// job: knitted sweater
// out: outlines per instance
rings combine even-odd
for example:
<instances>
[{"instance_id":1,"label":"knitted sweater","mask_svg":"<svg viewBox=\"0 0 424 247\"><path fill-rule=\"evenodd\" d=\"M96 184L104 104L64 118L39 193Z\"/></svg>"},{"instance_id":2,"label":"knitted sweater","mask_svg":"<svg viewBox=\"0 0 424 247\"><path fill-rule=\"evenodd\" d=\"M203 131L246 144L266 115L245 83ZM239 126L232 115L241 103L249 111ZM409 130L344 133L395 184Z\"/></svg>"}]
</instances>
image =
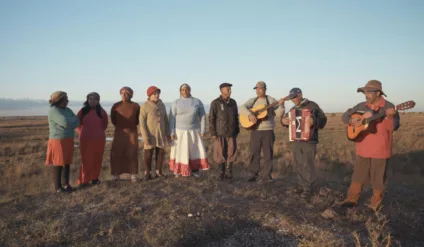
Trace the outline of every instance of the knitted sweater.
<instances>
[{"instance_id":1,"label":"knitted sweater","mask_svg":"<svg viewBox=\"0 0 424 247\"><path fill-rule=\"evenodd\" d=\"M175 135L175 129L184 130L189 130L200 129L200 133L204 134L206 130L206 116L204 106L202 102L198 99L193 97L184 98L182 97L174 101L171 106L169 117L169 123L171 135Z\"/></svg>"},{"instance_id":2,"label":"knitted sweater","mask_svg":"<svg viewBox=\"0 0 424 247\"><path fill-rule=\"evenodd\" d=\"M79 120L77 116L73 112L70 108L66 107L67 108L61 108L56 106L52 106L49 110L48 114L49 130L49 139L55 139L74 138L74 131L79 125Z\"/></svg>"}]
</instances>

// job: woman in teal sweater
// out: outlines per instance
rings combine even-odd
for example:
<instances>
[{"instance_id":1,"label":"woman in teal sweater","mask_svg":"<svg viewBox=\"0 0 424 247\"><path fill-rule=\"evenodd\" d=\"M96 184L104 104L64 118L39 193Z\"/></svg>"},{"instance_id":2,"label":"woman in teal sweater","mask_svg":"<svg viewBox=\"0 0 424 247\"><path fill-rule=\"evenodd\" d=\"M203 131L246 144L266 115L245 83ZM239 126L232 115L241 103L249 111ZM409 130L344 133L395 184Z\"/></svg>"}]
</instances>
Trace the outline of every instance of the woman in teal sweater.
<instances>
[{"instance_id":1,"label":"woman in teal sweater","mask_svg":"<svg viewBox=\"0 0 424 247\"><path fill-rule=\"evenodd\" d=\"M79 125L79 119L70 108L67 107L69 101L66 93L62 91L57 91L52 94L49 102L51 107L48 113L49 131L49 138L47 150L46 161L46 166L53 166L53 177L55 188L57 193L68 192L72 192L73 190L69 183L70 171L70 165L73 161L74 147L74 134L75 130ZM63 188L62 186L62 170L64 173Z\"/></svg>"}]
</instances>

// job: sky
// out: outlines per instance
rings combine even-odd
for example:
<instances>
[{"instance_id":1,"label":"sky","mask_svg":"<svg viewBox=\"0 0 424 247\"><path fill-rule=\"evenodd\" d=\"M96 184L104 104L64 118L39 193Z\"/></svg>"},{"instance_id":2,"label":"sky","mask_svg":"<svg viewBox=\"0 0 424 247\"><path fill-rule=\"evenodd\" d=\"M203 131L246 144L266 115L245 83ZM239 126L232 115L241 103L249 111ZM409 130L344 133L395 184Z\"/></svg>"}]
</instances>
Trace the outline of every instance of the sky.
<instances>
[{"instance_id":1,"label":"sky","mask_svg":"<svg viewBox=\"0 0 424 247\"><path fill-rule=\"evenodd\" d=\"M325 112L343 111L363 100L365 96L355 91L369 80L376 79L381 81L388 100L395 104L410 100L416 101L416 110L424 110L423 88L424 69L419 69L424 63L424 1L417 0L401 1L342 1L338 0L306 1L263 0L203 1L188 0L170 1L101 1L95 0L55 1L5 0L0 2L0 98L18 98L49 99L50 94L57 90L67 91L70 100L84 100L87 93L95 91L101 94L101 100L120 101L119 90L122 86L130 86L134 91L134 100L140 102L146 100L146 89L153 84L162 89L161 98L167 103L179 98L179 86L184 83L191 85L193 96L208 104L219 95L219 85L224 82L233 83L232 96L240 105L255 95L254 86L259 79L267 83L267 94L278 99L286 96L292 87L300 87L305 97L318 103Z\"/></svg>"}]
</instances>

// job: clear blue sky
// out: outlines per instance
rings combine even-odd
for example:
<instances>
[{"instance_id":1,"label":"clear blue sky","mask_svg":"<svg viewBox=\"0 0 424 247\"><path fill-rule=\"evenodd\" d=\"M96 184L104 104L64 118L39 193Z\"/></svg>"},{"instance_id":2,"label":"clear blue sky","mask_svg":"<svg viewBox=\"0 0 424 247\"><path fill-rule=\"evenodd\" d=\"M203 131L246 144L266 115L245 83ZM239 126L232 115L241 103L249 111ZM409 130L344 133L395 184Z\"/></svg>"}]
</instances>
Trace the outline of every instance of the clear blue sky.
<instances>
[{"instance_id":1,"label":"clear blue sky","mask_svg":"<svg viewBox=\"0 0 424 247\"><path fill-rule=\"evenodd\" d=\"M144 102L147 87L154 84L162 89L162 100L169 102L179 97L178 87L183 83L191 84L193 95L207 104L219 94L218 85L225 81L233 83L233 96L240 104L256 94L252 88L259 79L268 83L268 94L276 98L284 97L292 87L302 87L305 97L315 101L326 111L342 111L364 99L363 95L356 92L356 88L363 85L370 79L381 79L387 98L395 104L412 99L416 101L418 109L423 109L424 68L424 1L415 0L403 1L282 1L229 1L99 1L95 0L85 1L19 1L5 0L0 2L0 97L48 99L51 92L58 90L68 91L70 100L83 100L88 92L98 91L104 100L119 100L119 89L123 86L131 86L135 92L134 100Z\"/></svg>"}]
</instances>

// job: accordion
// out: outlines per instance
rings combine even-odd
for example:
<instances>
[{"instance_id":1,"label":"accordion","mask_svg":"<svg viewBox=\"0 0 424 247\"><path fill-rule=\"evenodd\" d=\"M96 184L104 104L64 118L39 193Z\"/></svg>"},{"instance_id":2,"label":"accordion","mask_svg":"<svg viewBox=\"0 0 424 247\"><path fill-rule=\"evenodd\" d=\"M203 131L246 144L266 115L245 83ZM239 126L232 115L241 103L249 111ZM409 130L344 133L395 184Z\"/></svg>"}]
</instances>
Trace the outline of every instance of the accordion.
<instances>
[{"instance_id":1,"label":"accordion","mask_svg":"<svg viewBox=\"0 0 424 247\"><path fill-rule=\"evenodd\" d=\"M288 118L292 119L291 120L289 127L289 141L293 142L294 141L307 141L311 138L312 132L312 128L309 126L308 121L310 120L308 119L312 117L312 113L310 109L291 109L288 113Z\"/></svg>"}]
</instances>

